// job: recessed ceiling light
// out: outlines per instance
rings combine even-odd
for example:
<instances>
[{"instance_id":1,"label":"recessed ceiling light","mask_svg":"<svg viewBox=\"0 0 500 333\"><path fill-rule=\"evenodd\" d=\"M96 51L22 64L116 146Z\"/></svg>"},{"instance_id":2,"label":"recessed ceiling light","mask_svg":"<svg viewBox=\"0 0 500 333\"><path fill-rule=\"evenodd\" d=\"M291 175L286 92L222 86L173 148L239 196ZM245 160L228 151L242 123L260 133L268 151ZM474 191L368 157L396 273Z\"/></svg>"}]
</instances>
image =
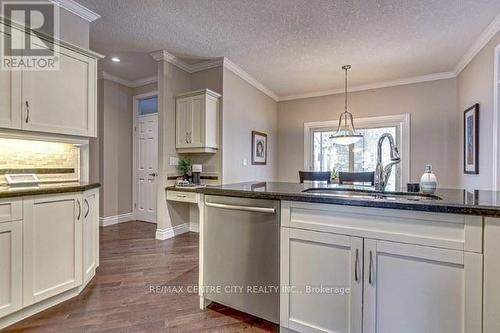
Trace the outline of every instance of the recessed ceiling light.
<instances>
[{"instance_id":1,"label":"recessed ceiling light","mask_svg":"<svg viewBox=\"0 0 500 333\"><path fill-rule=\"evenodd\" d=\"M116 63L120 62L121 61L120 58L116 57L112 57L111 60L112 61Z\"/></svg>"}]
</instances>

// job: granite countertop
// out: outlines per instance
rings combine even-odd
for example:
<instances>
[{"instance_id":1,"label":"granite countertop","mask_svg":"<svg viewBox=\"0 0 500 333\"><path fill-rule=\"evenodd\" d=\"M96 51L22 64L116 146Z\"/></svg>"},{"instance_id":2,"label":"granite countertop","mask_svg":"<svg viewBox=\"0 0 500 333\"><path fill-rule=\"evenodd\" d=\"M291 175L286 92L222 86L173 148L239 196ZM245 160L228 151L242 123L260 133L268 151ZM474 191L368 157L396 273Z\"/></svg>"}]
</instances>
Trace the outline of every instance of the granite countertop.
<instances>
[{"instance_id":1,"label":"granite countertop","mask_svg":"<svg viewBox=\"0 0 500 333\"><path fill-rule=\"evenodd\" d=\"M435 212L459 214L476 215L500 217L500 192L494 191L469 191L457 189L438 189L435 194L442 199L438 200L425 200L421 201L354 198L318 194L302 192L307 189L312 188L363 189L373 193L370 187L347 186L305 183L306 184L279 182L248 182L242 183L196 188L168 187L167 190L195 192L211 195L219 195L254 198L322 203L382 208Z\"/></svg>"},{"instance_id":2,"label":"granite countertop","mask_svg":"<svg viewBox=\"0 0 500 333\"><path fill-rule=\"evenodd\" d=\"M37 187L16 187L12 188L8 186L0 186L0 198L10 198L15 197L36 195L51 194L63 193L80 192L85 191L91 189L100 187L100 183L84 182L62 182L60 183L42 183Z\"/></svg>"}]
</instances>

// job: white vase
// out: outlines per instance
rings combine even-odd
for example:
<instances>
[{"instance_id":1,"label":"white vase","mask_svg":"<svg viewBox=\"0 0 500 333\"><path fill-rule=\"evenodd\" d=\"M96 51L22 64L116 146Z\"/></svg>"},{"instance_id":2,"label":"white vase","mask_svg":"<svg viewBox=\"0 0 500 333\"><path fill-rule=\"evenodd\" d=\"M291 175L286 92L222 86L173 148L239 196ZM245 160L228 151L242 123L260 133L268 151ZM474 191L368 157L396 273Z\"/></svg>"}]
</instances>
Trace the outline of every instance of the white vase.
<instances>
[{"instance_id":1,"label":"white vase","mask_svg":"<svg viewBox=\"0 0 500 333\"><path fill-rule=\"evenodd\" d=\"M435 193L438 183L437 184L437 179L435 175L432 171L432 166L430 165L426 165L426 169L424 174L422 176L420 182L420 191L425 194L431 194Z\"/></svg>"}]
</instances>

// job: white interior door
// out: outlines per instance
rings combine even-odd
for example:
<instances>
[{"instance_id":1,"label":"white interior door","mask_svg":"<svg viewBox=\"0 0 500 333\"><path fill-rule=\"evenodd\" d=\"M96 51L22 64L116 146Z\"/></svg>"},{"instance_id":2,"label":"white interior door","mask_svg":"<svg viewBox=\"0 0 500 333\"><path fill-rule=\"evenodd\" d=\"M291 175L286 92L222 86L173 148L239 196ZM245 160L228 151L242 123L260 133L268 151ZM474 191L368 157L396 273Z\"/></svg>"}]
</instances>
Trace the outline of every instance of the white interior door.
<instances>
[{"instance_id":1,"label":"white interior door","mask_svg":"<svg viewBox=\"0 0 500 333\"><path fill-rule=\"evenodd\" d=\"M134 206L135 214L138 220L155 223L157 218L157 195L158 157L158 118L157 113L145 115L138 115L136 119L135 138L135 188L136 198Z\"/></svg>"}]
</instances>

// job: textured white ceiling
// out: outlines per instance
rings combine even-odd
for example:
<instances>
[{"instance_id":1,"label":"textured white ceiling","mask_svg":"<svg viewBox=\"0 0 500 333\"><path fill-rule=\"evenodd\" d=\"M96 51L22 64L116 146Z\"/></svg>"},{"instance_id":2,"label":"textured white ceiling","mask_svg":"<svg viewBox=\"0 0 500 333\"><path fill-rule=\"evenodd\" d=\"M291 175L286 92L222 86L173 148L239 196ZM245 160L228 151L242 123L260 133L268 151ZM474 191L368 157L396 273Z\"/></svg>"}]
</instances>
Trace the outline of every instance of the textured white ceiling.
<instances>
[{"instance_id":1,"label":"textured white ceiling","mask_svg":"<svg viewBox=\"0 0 500 333\"><path fill-rule=\"evenodd\" d=\"M170 0L76 0L102 16L91 28L91 48L107 55L143 53L144 57L135 55L132 59L138 63L130 68L123 63L118 66L105 65L111 73L133 81L154 74L154 66L145 55L154 50L164 49L181 58L204 59L227 57L280 96L340 88L343 84L341 65L347 63L354 65L350 75L350 84L359 85L442 72L451 71L479 35L500 11L500 0L324 0Z\"/></svg>"}]
</instances>

